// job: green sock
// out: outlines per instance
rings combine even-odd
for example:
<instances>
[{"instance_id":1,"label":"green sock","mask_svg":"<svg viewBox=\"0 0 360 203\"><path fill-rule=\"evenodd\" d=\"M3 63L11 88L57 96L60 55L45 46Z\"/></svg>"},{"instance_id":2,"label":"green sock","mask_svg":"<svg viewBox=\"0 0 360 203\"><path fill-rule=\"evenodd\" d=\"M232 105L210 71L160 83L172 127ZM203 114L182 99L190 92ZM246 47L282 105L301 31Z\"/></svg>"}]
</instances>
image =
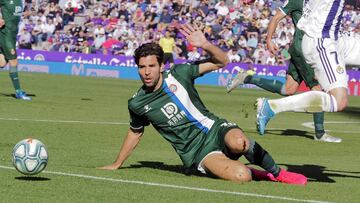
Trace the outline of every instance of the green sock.
<instances>
[{"instance_id":1,"label":"green sock","mask_svg":"<svg viewBox=\"0 0 360 203\"><path fill-rule=\"evenodd\" d=\"M17 66L10 66L9 71L9 75L11 79L13 85L16 91L20 91L21 90L20 85L19 79L18 75Z\"/></svg>"},{"instance_id":2,"label":"green sock","mask_svg":"<svg viewBox=\"0 0 360 203\"><path fill-rule=\"evenodd\" d=\"M314 113L313 116L315 131L315 136L319 139L323 136L325 132L324 127L324 112L319 112L321 113Z\"/></svg>"},{"instance_id":3,"label":"green sock","mask_svg":"<svg viewBox=\"0 0 360 203\"><path fill-rule=\"evenodd\" d=\"M279 175L280 171L280 169L275 162L269 153L265 150L257 143L253 140L250 139L250 145L249 149L244 155L245 157L250 163L255 164L261 167L272 174L276 177Z\"/></svg>"},{"instance_id":4,"label":"green sock","mask_svg":"<svg viewBox=\"0 0 360 203\"><path fill-rule=\"evenodd\" d=\"M284 83L278 80L275 80L263 78L256 75L250 76L252 75L249 75L245 78L244 83L249 84L253 84L265 90L285 96L286 96L285 88Z\"/></svg>"}]
</instances>

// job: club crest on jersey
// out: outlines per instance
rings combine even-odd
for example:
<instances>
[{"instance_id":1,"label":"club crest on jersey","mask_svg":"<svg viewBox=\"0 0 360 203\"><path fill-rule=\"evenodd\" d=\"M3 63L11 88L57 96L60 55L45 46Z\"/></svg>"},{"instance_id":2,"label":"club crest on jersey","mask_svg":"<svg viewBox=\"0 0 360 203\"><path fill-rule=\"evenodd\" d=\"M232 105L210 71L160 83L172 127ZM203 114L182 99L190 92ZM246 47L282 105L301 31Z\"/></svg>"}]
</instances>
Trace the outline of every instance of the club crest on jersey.
<instances>
[{"instance_id":1,"label":"club crest on jersey","mask_svg":"<svg viewBox=\"0 0 360 203\"><path fill-rule=\"evenodd\" d=\"M10 49L12 50L10 51L12 55L16 55L14 54L16 53L14 49Z\"/></svg>"},{"instance_id":2,"label":"club crest on jersey","mask_svg":"<svg viewBox=\"0 0 360 203\"><path fill-rule=\"evenodd\" d=\"M145 113L149 112L151 109L152 108L148 106L150 105L145 105L144 107Z\"/></svg>"},{"instance_id":3,"label":"club crest on jersey","mask_svg":"<svg viewBox=\"0 0 360 203\"><path fill-rule=\"evenodd\" d=\"M344 67L340 66L339 65L336 69L336 70L339 74L343 74L345 71Z\"/></svg>"},{"instance_id":4,"label":"club crest on jersey","mask_svg":"<svg viewBox=\"0 0 360 203\"><path fill-rule=\"evenodd\" d=\"M169 87L170 91L172 92L176 92L177 90L177 86L175 84L171 84Z\"/></svg>"},{"instance_id":5,"label":"club crest on jersey","mask_svg":"<svg viewBox=\"0 0 360 203\"><path fill-rule=\"evenodd\" d=\"M179 110L175 103L170 102L166 104L161 108L161 110L165 116L169 119L168 122L169 125L172 126L176 124L186 116L186 113L183 111L178 112L180 111Z\"/></svg>"}]
</instances>

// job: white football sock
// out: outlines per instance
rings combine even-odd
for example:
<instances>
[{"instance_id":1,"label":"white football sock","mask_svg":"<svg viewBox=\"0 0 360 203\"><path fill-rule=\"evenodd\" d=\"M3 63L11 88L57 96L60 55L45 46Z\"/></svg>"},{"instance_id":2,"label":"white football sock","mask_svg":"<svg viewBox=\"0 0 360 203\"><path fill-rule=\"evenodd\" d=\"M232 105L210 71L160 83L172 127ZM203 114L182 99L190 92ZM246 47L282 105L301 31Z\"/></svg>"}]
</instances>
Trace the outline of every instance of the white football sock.
<instances>
[{"instance_id":1,"label":"white football sock","mask_svg":"<svg viewBox=\"0 0 360 203\"><path fill-rule=\"evenodd\" d=\"M275 113L290 111L299 112L337 112L337 103L335 98L331 95L324 92L318 91L309 91L304 93L273 100L268 100L271 108Z\"/></svg>"}]
</instances>

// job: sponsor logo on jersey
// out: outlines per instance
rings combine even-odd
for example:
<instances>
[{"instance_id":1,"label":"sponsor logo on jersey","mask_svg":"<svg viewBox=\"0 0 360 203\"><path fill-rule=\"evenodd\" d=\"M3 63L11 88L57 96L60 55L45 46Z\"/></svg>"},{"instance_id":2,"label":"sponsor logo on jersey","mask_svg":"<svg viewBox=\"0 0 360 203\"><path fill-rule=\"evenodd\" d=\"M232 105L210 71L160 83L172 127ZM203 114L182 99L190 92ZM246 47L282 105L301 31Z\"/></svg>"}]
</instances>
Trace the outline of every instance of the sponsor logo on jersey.
<instances>
[{"instance_id":1,"label":"sponsor logo on jersey","mask_svg":"<svg viewBox=\"0 0 360 203\"><path fill-rule=\"evenodd\" d=\"M186 116L186 113L183 111L178 112L180 111L179 110L175 103L170 102L166 104L161 108L161 110L165 116L169 119L168 122L169 125L171 126L175 125Z\"/></svg>"},{"instance_id":2,"label":"sponsor logo on jersey","mask_svg":"<svg viewBox=\"0 0 360 203\"><path fill-rule=\"evenodd\" d=\"M344 67L340 66L339 65L336 69L336 70L339 74L343 74L345 71Z\"/></svg>"}]
</instances>

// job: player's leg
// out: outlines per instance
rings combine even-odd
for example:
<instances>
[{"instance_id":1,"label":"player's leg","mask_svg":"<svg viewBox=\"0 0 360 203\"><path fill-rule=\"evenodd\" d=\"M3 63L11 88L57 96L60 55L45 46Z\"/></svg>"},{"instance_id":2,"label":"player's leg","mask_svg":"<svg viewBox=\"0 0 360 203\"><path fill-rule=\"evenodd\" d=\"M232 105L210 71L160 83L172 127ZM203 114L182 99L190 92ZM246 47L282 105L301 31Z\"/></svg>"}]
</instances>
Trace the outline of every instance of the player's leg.
<instances>
[{"instance_id":1,"label":"player's leg","mask_svg":"<svg viewBox=\"0 0 360 203\"><path fill-rule=\"evenodd\" d=\"M18 99L27 100L31 100L31 98L27 96L25 92L21 89L20 82L18 74L18 65L17 54L15 48L15 41L16 39L9 34L8 33L5 38L2 45L4 54L6 59L8 60L9 66L9 76L12 82L13 86L15 90L15 97Z\"/></svg>"},{"instance_id":2,"label":"player's leg","mask_svg":"<svg viewBox=\"0 0 360 203\"><path fill-rule=\"evenodd\" d=\"M228 93L240 85L245 84L253 84L261 88L270 92L275 93L282 95L286 95L284 83L281 81L275 79L271 79L265 78L261 76L249 74L247 71L239 71L235 77L230 81L229 82L226 87Z\"/></svg>"},{"instance_id":3,"label":"player's leg","mask_svg":"<svg viewBox=\"0 0 360 203\"><path fill-rule=\"evenodd\" d=\"M338 54L337 47L337 42L331 39L314 39L305 35L302 42L304 55L308 64L314 67L315 75L321 86L327 93L316 91L311 91L296 95L276 100L269 100L262 98L258 99L257 106L257 118L258 130L262 135L268 122L276 113L287 111L304 112L333 112L342 111L347 105L348 100L347 93L347 78L344 60L341 54Z\"/></svg>"},{"instance_id":4,"label":"player's leg","mask_svg":"<svg viewBox=\"0 0 360 203\"><path fill-rule=\"evenodd\" d=\"M305 59L301 52L296 52L296 54L293 54L292 61L295 65L297 71L296 72L292 72L297 81L299 81L299 85L303 80L305 82L306 86L315 91L322 91L322 90L315 76L314 70L310 65L305 62ZM343 140L340 138L334 137L326 133L324 129L324 112L320 112L316 113L313 113L313 117L315 133L314 140L318 141L331 142L340 142Z\"/></svg>"},{"instance_id":5,"label":"player's leg","mask_svg":"<svg viewBox=\"0 0 360 203\"><path fill-rule=\"evenodd\" d=\"M293 95L296 93L299 87L300 82L299 82L293 78L295 77L291 75L293 74L287 74L286 77L285 90L285 94L286 96ZM290 66L289 67L290 69Z\"/></svg>"},{"instance_id":6,"label":"player's leg","mask_svg":"<svg viewBox=\"0 0 360 203\"><path fill-rule=\"evenodd\" d=\"M341 138L332 136L325 132L324 125L324 112L320 112L316 113L313 113L313 117L315 133L314 140L318 141L327 142L331 142L338 143L342 142L342 140ZM321 91L321 89L320 85L317 85L313 87L310 89L316 91Z\"/></svg>"},{"instance_id":7,"label":"player's leg","mask_svg":"<svg viewBox=\"0 0 360 203\"><path fill-rule=\"evenodd\" d=\"M225 154L221 153L211 153L204 158L202 162L202 166L204 169L217 177L227 180L238 182L248 182L252 180L252 178L250 170L242 163L241 162L229 159Z\"/></svg>"},{"instance_id":8,"label":"player's leg","mask_svg":"<svg viewBox=\"0 0 360 203\"><path fill-rule=\"evenodd\" d=\"M291 173L280 169L275 162L269 153L261 147L258 143L253 140L247 138L241 129L235 128L228 131L225 135L224 139L225 145L231 154L243 154L248 161L253 164L257 165L261 167L271 174L272 178L273 176L275 180L282 182L294 184L306 184L306 178L300 174ZM286 177L284 177L286 173Z\"/></svg>"}]
</instances>

